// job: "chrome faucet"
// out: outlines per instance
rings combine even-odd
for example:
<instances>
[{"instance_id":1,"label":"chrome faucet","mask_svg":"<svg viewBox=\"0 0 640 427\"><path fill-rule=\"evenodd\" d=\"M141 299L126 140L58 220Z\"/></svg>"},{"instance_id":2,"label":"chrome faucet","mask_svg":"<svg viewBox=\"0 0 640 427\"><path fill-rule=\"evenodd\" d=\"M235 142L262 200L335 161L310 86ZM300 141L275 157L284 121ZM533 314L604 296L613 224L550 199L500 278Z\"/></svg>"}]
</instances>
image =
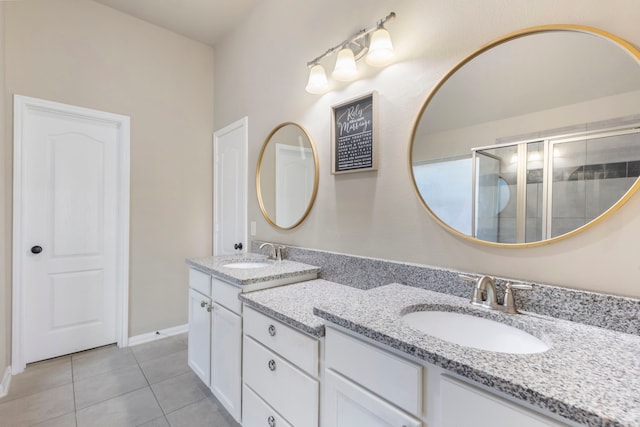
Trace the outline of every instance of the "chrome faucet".
<instances>
[{"instance_id":1,"label":"chrome faucet","mask_svg":"<svg viewBox=\"0 0 640 427\"><path fill-rule=\"evenodd\" d=\"M273 243L265 242L260 245L259 249L261 249L267 245L270 249L269 253L268 258L273 260L282 261L282 249L285 249L285 246L279 245L274 245Z\"/></svg>"},{"instance_id":2,"label":"chrome faucet","mask_svg":"<svg viewBox=\"0 0 640 427\"><path fill-rule=\"evenodd\" d=\"M497 310L512 314L518 313L513 295L513 289L518 289L531 290L533 286L525 284L519 284L515 285L507 281L503 305L499 304L497 300L496 280L494 277L483 275L476 278L465 275L458 275L464 280L476 282L471 300L471 304L493 310Z\"/></svg>"}]
</instances>

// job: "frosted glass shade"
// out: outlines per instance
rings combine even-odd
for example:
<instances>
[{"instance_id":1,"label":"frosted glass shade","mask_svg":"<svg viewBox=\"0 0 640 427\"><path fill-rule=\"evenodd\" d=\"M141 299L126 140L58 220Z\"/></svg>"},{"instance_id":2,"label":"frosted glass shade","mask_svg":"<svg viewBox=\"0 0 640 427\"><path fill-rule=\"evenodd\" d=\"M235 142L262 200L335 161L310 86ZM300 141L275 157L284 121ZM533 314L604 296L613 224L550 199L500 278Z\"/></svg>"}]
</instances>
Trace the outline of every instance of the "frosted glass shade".
<instances>
[{"instance_id":1,"label":"frosted glass shade","mask_svg":"<svg viewBox=\"0 0 640 427\"><path fill-rule=\"evenodd\" d=\"M391 63L395 57L395 53L392 44L389 32L385 29L381 27L376 30L372 35L369 47L369 50L365 59L368 64L377 67L385 66Z\"/></svg>"},{"instance_id":2,"label":"frosted glass shade","mask_svg":"<svg viewBox=\"0 0 640 427\"><path fill-rule=\"evenodd\" d=\"M357 69L355 60L353 52L348 48L343 48L338 54L334 70L332 73L333 78L339 81L350 81L354 80L357 76Z\"/></svg>"},{"instance_id":3,"label":"frosted glass shade","mask_svg":"<svg viewBox=\"0 0 640 427\"><path fill-rule=\"evenodd\" d=\"M310 69L308 82L306 88L306 92L314 94L321 94L327 91L328 87L328 82L326 74L324 69L322 65L316 64Z\"/></svg>"}]
</instances>

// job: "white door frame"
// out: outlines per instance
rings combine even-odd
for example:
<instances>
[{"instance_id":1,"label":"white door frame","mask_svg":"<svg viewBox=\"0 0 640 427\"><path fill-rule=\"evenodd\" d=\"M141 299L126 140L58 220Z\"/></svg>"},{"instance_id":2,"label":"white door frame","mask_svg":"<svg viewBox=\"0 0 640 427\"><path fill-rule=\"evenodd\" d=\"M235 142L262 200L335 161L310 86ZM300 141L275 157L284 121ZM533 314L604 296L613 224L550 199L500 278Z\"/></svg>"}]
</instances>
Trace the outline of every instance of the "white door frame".
<instances>
[{"instance_id":1,"label":"white door frame","mask_svg":"<svg viewBox=\"0 0 640 427\"><path fill-rule=\"evenodd\" d=\"M128 346L129 266L129 205L130 183L130 117L34 98L14 94L13 212L12 277L12 375L22 372L26 366L23 351L24 343L23 328L25 311L23 306L28 302L23 300L22 290L23 286L21 270L23 258L22 248L23 210L23 139L22 130L24 117L27 111L36 110L107 122L116 125L119 129L118 168L118 201L119 205L118 218L117 289L117 346L122 347Z\"/></svg>"},{"instance_id":2,"label":"white door frame","mask_svg":"<svg viewBox=\"0 0 640 427\"><path fill-rule=\"evenodd\" d=\"M219 130L214 132L213 139L213 166L214 168L212 176L213 182L213 236L212 247L213 255L220 255L216 246L217 236L220 231L217 227L219 213L217 200L218 196L216 188L216 169L217 147L219 138L238 129L242 129L244 145L245 158L242 160L245 164L246 171L248 174L248 117L246 116L241 119L226 126ZM243 185L245 203L242 215L243 225L243 241L248 247L248 232L247 228L248 218L248 205L247 201L248 191L248 180L246 174L241 178L244 180ZM243 248L243 252L248 252L248 248Z\"/></svg>"}]
</instances>

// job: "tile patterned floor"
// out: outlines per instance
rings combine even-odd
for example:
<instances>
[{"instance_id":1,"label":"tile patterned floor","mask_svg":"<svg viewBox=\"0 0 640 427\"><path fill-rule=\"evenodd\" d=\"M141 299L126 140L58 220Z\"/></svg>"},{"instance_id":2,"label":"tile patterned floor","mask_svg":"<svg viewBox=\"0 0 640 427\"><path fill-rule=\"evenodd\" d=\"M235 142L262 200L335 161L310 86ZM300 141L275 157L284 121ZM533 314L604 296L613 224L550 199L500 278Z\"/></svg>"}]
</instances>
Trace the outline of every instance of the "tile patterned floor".
<instances>
[{"instance_id":1,"label":"tile patterned floor","mask_svg":"<svg viewBox=\"0 0 640 427\"><path fill-rule=\"evenodd\" d=\"M185 334L119 350L115 345L105 347L28 365L26 371L12 378L8 396L0 399L0 427L40 426L45 427L122 427L135 426L158 427L239 427L206 387L195 375L187 365L187 336Z\"/></svg>"}]
</instances>

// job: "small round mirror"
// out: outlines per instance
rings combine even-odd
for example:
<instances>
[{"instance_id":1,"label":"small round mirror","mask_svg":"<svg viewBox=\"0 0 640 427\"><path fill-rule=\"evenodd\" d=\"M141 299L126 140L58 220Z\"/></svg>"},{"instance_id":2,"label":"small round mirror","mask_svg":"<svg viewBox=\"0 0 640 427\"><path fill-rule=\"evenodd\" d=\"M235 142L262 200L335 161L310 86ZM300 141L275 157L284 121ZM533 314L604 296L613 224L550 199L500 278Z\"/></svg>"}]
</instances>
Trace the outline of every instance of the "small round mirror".
<instances>
[{"instance_id":1,"label":"small round mirror","mask_svg":"<svg viewBox=\"0 0 640 427\"><path fill-rule=\"evenodd\" d=\"M311 139L305 129L294 123L289 122L278 125L266 138L259 156L257 168L256 181L257 197L262 214L269 223L279 229L292 229L302 223L312 208L317 192L319 175L316 149Z\"/></svg>"}]
</instances>

